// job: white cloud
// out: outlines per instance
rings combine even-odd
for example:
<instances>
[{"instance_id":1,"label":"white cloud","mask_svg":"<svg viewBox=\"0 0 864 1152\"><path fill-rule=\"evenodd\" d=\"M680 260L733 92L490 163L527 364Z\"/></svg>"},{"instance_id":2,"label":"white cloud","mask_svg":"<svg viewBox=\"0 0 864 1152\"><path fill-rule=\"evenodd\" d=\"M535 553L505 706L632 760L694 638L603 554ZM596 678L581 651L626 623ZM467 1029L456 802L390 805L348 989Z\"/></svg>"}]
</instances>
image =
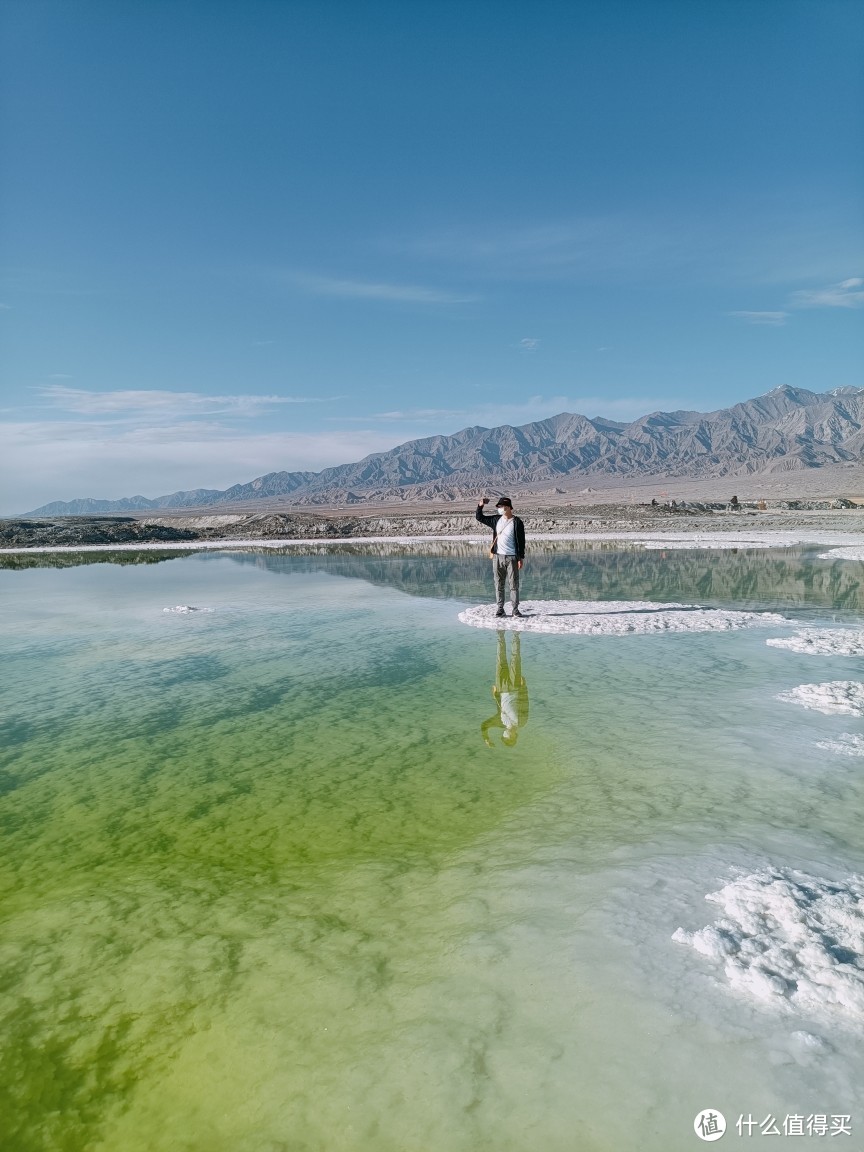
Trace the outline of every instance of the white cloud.
<instances>
[{"instance_id":1,"label":"white cloud","mask_svg":"<svg viewBox=\"0 0 864 1152\"><path fill-rule=\"evenodd\" d=\"M163 390L121 390L97 392L60 385L50 385L37 390L47 406L70 413L85 415L109 415L159 419L166 421L193 414L253 417L277 405L324 402L319 398L272 395L244 395L212 396L194 392L178 392Z\"/></svg>"},{"instance_id":2,"label":"white cloud","mask_svg":"<svg viewBox=\"0 0 864 1152\"><path fill-rule=\"evenodd\" d=\"M792 303L798 308L814 308L831 307L854 308L864 307L864 278L854 277L820 289L795 292L792 297Z\"/></svg>"},{"instance_id":3,"label":"white cloud","mask_svg":"<svg viewBox=\"0 0 864 1152\"><path fill-rule=\"evenodd\" d=\"M0 424L0 438L4 446L0 466L0 490L3 494L2 514L19 514L52 501L86 497L114 499L141 493L151 498L175 491L202 487L222 489L272 471L316 470L360 459L372 452L384 451L400 443L400 435L394 428L337 430L320 434L278 433L245 434L205 422L188 422L170 427L124 429L99 421L38 421Z\"/></svg>"},{"instance_id":4,"label":"white cloud","mask_svg":"<svg viewBox=\"0 0 864 1152\"><path fill-rule=\"evenodd\" d=\"M303 434L299 432L251 431L246 421L272 413L276 406L310 403L311 398L282 396L210 396L202 393L159 390L120 390L100 393L56 384L39 389L44 408L54 409L55 418L11 421L1 425L0 487L7 513L21 512L47 502L85 496L113 498L141 493L153 497L184 488L225 487L273 470L312 470L357 459L373 451L393 446L399 439L392 429Z\"/></svg>"},{"instance_id":5,"label":"white cloud","mask_svg":"<svg viewBox=\"0 0 864 1152\"><path fill-rule=\"evenodd\" d=\"M776 326L784 326L788 315L786 311L753 311L739 310L727 313L733 317L742 320L751 325Z\"/></svg>"},{"instance_id":6,"label":"white cloud","mask_svg":"<svg viewBox=\"0 0 864 1152\"><path fill-rule=\"evenodd\" d=\"M532 338L523 338L516 347L523 353L532 353L537 350L540 342L538 339Z\"/></svg>"},{"instance_id":7,"label":"white cloud","mask_svg":"<svg viewBox=\"0 0 864 1152\"><path fill-rule=\"evenodd\" d=\"M436 304L459 304L476 302L478 298L473 295L458 294L429 287L372 281L363 281L308 275L296 275L291 278L298 286L310 294L360 300Z\"/></svg>"}]
</instances>

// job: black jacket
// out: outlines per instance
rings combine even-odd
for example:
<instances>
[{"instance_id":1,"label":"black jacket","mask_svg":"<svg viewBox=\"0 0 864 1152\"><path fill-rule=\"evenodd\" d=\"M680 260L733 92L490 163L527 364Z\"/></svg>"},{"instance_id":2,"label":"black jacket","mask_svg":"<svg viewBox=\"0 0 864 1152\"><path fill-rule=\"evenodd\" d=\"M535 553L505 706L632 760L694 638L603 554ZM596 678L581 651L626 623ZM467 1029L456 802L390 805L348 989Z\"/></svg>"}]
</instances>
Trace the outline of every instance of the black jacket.
<instances>
[{"instance_id":1,"label":"black jacket","mask_svg":"<svg viewBox=\"0 0 864 1152\"><path fill-rule=\"evenodd\" d=\"M516 555L517 560L524 560L525 554L525 535L524 524L521 518L513 515ZM495 531L500 515L487 516L483 514L482 506L478 505L476 509L476 519ZM497 552L497 537L493 542L491 550L493 554Z\"/></svg>"}]
</instances>

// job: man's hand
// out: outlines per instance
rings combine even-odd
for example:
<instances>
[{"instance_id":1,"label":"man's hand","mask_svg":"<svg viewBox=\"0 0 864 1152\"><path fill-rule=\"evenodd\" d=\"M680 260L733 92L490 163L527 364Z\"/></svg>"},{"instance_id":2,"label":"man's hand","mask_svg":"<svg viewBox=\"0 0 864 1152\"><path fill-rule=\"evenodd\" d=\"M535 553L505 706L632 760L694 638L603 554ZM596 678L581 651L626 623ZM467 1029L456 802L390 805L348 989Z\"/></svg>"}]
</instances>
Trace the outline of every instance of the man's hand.
<instances>
[{"instance_id":1,"label":"man's hand","mask_svg":"<svg viewBox=\"0 0 864 1152\"><path fill-rule=\"evenodd\" d=\"M523 566L523 561L518 559L517 563L517 567L521 570Z\"/></svg>"},{"instance_id":2,"label":"man's hand","mask_svg":"<svg viewBox=\"0 0 864 1152\"><path fill-rule=\"evenodd\" d=\"M488 502L488 497L484 497L479 500L478 501L478 507L482 507L486 505Z\"/></svg>"}]
</instances>

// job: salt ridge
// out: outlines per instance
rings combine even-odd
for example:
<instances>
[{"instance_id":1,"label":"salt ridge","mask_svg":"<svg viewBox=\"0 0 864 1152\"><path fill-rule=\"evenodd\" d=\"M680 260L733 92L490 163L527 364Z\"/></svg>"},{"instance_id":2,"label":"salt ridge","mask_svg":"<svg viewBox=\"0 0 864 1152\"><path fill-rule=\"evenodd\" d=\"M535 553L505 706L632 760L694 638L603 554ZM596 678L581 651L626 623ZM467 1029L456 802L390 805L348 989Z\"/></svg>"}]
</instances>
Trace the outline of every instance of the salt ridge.
<instances>
[{"instance_id":1,"label":"salt ridge","mask_svg":"<svg viewBox=\"0 0 864 1152\"><path fill-rule=\"evenodd\" d=\"M827 714L864 715L864 684L852 681L833 681L816 684L804 684L777 695L776 699L783 702L797 704L805 708Z\"/></svg>"},{"instance_id":2,"label":"salt ridge","mask_svg":"<svg viewBox=\"0 0 864 1152\"><path fill-rule=\"evenodd\" d=\"M857 1024L864 1024L864 877L854 875L837 884L796 870L771 868L739 878L704 898L723 907L723 917L694 933L678 927L671 939L688 946L721 965L732 989L756 999L810 1015L839 1016Z\"/></svg>"},{"instance_id":3,"label":"salt ridge","mask_svg":"<svg viewBox=\"0 0 864 1152\"><path fill-rule=\"evenodd\" d=\"M675 603L667 604L639 601L597 601L549 600L545 601L525 601L519 606L525 615L515 618L509 615L497 618L495 605L474 606L459 613L458 620L473 627L556 634L605 635L728 631L746 627L785 624L786 620L777 614L704 608L700 606Z\"/></svg>"},{"instance_id":4,"label":"salt ridge","mask_svg":"<svg viewBox=\"0 0 864 1152\"><path fill-rule=\"evenodd\" d=\"M848 629L835 629L801 628L793 636L784 638L772 638L765 640L768 646L814 655L864 656L864 631Z\"/></svg>"}]
</instances>

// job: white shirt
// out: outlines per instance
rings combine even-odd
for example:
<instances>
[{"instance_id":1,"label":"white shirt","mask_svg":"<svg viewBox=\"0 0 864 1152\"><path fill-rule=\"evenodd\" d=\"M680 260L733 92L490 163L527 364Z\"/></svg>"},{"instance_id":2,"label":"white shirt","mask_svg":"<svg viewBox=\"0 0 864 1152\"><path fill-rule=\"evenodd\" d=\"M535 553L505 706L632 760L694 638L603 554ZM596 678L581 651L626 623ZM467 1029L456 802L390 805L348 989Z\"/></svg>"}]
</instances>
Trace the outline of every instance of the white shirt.
<instances>
[{"instance_id":1,"label":"white shirt","mask_svg":"<svg viewBox=\"0 0 864 1152\"><path fill-rule=\"evenodd\" d=\"M514 692L500 692L500 718L506 729L515 729L519 727L518 714L518 693Z\"/></svg>"},{"instance_id":2,"label":"white shirt","mask_svg":"<svg viewBox=\"0 0 864 1152\"><path fill-rule=\"evenodd\" d=\"M516 556L515 519L500 515L496 528L497 538L497 554L503 556Z\"/></svg>"}]
</instances>

